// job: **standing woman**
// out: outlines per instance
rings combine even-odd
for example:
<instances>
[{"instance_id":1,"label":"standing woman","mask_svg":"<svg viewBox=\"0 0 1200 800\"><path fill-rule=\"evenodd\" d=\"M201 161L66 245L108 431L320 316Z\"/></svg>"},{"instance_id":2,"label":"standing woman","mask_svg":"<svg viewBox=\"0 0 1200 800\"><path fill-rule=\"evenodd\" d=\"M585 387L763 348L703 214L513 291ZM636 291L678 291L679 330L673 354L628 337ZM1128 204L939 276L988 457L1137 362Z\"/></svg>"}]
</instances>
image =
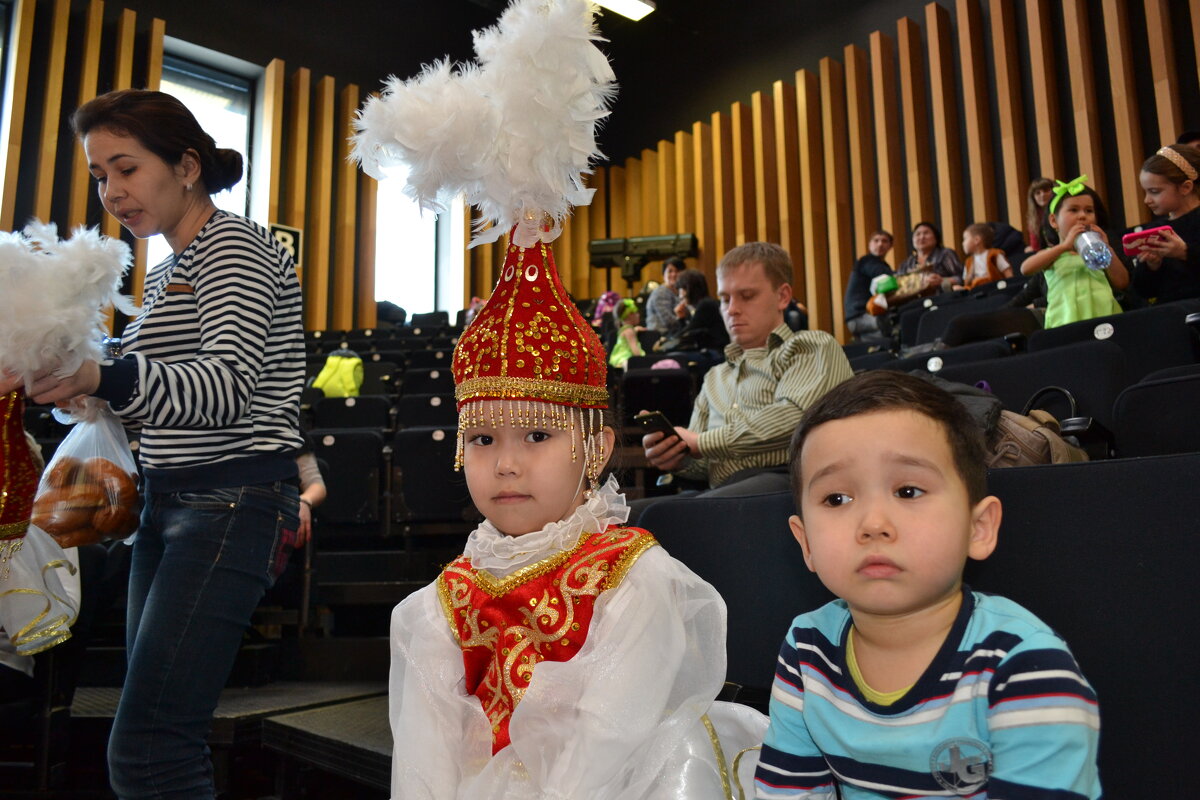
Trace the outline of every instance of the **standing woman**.
<instances>
[{"instance_id":1,"label":"standing woman","mask_svg":"<svg viewBox=\"0 0 1200 800\"><path fill-rule=\"evenodd\" d=\"M955 252L942 246L940 232L932 222L917 222L912 231L912 239L913 253L897 268L897 275L924 271L938 276L943 290L948 290L954 285L962 284L963 267Z\"/></svg>"},{"instance_id":2,"label":"standing woman","mask_svg":"<svg viewBox=\"0 0 1200 800\"><path fill-rule=\"evenodd\" d=\"M181 102L163 92L128 90L107 93L81 106L72 117L105 210L139 239L163 234L173 255L148 271L141 313L124 329L124 357L100 364L87 361L73 376L37 375L29 393L40 403L86 394L104 398L127 424L140 426L145 505L132 556L127 618L127 675L109 742L110 781L119 798L213 798L212 770L206 740L216 702L229 674L252 612L298 542L298 400L304 375L301 295L292 259L266 229L246 219L217 209L209 197L242 179L242 156L218 147Z\"/></svg>"},{"instance_id":3,"label":"standing woman","mask_svg":"<svg viewBox=\"0 0 1200 800\"><path fill-rule=\"evenodd\" d=\"M1152 224L1168 226L1168 230L1149 238L1135 261L1132 282L1134 290L1143 297L1163 302L1200 296L1200 184L1200 149L1183 145L1170 145L1161 148L1144 162L1139 179L1145 192L1145 203L1156 216L1166 216Z\"/></svg>"}]
</instances>

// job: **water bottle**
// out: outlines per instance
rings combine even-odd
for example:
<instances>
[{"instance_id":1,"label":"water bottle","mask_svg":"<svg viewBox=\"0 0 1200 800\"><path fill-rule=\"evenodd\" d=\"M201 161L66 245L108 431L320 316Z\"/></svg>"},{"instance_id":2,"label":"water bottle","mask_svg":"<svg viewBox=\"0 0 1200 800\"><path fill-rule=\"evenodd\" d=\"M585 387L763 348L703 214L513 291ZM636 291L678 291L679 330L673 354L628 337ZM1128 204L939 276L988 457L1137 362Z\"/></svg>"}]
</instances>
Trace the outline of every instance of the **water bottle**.
<instances>
[{"instance_id":1,"label":"water bottle","mask_svg":"<svg viewBox=\"0 0 1200 800\"><path fill-rule=\"evenodd\" d=\"M1085 231L1076 236L1074 246L1089 269L1102 270L1110 266L1112 255L1111 251L1098 234L1093 231Z\"/></svg>"}]
</instances>

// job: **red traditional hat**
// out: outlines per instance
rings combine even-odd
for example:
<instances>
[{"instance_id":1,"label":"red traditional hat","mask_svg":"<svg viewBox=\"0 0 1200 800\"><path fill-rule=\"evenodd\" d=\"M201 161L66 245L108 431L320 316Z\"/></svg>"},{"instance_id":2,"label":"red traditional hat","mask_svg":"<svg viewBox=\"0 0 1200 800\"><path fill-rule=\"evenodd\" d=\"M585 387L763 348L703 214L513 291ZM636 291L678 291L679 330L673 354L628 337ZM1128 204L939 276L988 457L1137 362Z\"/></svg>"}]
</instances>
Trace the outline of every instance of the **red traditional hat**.
<instances>
[{"instance_id":1,"label":"red traditional hat","mask_svg":"<svg viewBox=\"0 0 1200 800\"><path fill-rule=\"evenodd\" d=\"M33 501L39 478L39 472L25 435L23 424L24 406L22 394L19 390L0 396L0 576L4 571L3 564L19 550L30 523Z\"/></svg>"},{"instance_id":2,"label":"red traditional hat","mask_svg":"<svg viewBox=\"0 0 1200 800\"><path fill-rule=\"evenodd\" d=\"M550 246L540 241L528 248L509 243L501 275L490 299L456 345L452 367L459 411L474 400L529 400L568 406L603 409L608 407L605 352L598 337L574 305L559 279Z\"/></svg>"},{"instance_id":3,"label":"red traditional hat","mask_svg":"<svg viewBox=\"0 0 1200 800\"><path fill-rule=\"evenodd\" d=\"M456 468L462 465L463 433L467 428L508 424L596 432L600 423L599 411L608 408L607 357L598 336L579 312L560 281L550 246L527 228L527 222L513 229L499 280L490 299L458 341L452 364L459 415L459 429ZM602 444L596 452L589 436L584 441L585 454L597 474L603 461ZM485 408L483 401L504 401ZM532 241L528 248L513 240Z\"/></svg>"}]
</instances>

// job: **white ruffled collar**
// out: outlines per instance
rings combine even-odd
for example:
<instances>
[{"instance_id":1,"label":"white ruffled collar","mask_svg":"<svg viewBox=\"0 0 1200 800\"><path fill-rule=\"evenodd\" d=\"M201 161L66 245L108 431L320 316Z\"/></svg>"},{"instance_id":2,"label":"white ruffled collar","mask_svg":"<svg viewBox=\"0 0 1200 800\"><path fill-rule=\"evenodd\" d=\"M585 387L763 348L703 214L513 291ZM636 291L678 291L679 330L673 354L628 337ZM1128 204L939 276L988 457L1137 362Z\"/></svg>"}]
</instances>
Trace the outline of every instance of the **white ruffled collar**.
<instances>
[{"instance_id":1,"label":"white ruffled collar","mask_svg":"<svg viewBox=\"0 0 1200 800\"><path fill-rule=\"evenodd\" d=\"M467 541L464 553L471 561L473 568L487 571L496 577L504 577L512 572L575 546L584 532L599 532L614 524L623 524L628 518L630 510L615 478L610 476L609 481L593 493L591 498L581 505L566 519L549 523L540 530L517 536L510 536L498 531L490 521L486 520L472 532Z\"/></svg>"}]
</instances>

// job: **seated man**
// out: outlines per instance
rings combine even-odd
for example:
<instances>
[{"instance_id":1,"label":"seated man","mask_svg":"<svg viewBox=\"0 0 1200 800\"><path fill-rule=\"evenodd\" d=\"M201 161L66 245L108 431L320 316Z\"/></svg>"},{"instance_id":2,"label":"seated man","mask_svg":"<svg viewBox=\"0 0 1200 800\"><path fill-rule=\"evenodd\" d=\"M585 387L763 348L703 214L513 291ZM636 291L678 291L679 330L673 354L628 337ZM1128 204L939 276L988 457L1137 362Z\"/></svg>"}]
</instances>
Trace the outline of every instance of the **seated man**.
<instances>
[{"instance_id":1,"label":"seated man","mask_svg":"<svg viewBox=\"0 0 1200 800\"><path fill-rule=\"evenodd\" d=\"M642 438L647 458L657 469L708 482L710 496L732 496L784 490L789 486L786 471L788 440L805 409L832 388L853 374L839 343L823 331L793 331L784 323L783 314L791 299L792 264L786 251L774 244L753 241L729 251L716 268L721 313L732 342L725 349L726 361L707 372L688 427L675 427L678 438L652 432ZM633 502L637 514L647 503Z\"/></svg>"},{"instance_id":2,"label":"seated man","mask_svg":"<svg viewBox=\"0 0 1200 800\"><path fill-rule=\"evenodd\" d=\"M892 269L883 259L893 246L893 238L890 232L879 229L870 236L867 254L858 259L853 268L846 288L844 300L844 311L847 328L857 340L867 336L881 335L880 317L868 313L866 306L872 295L871 287L873 280L880 276L893 275Z\"/></svg>"}]
</instances>

